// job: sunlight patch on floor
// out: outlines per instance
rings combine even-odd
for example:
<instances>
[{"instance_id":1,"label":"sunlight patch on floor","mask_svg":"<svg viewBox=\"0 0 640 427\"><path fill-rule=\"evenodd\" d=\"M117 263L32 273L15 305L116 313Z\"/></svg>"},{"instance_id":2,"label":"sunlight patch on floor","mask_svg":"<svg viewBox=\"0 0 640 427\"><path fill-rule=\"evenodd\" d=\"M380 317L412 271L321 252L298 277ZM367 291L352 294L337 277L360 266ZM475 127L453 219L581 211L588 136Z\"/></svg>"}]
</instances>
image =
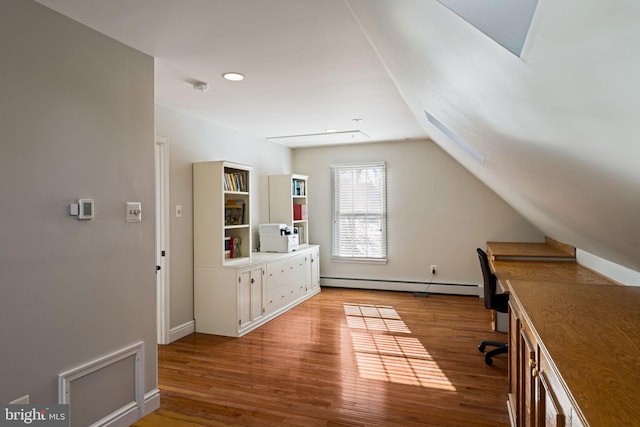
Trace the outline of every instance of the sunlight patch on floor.
<instances>
[{"instance_id":1,"label":"sunlight patch on floor","mask_svg":"<svg viewBox=\"0 0 640 427\"><path fill-rule=\"evenodd\" d=\"M402 333L411 333L411 332L393 307L385 306L380 306L360 304L348 304L344 303L344 308L347 320L347 323L350 328L355 328Z\"/></svg>"},{"instance_id":2,"label":"sunlight patch on floor","mask_svg":"<svg viewBox=\"0 0 640 427\"><path fill-rule=\"evenodd\" d=\"M344 308L348 327L351 329L351 337L360 374L362 378L454 391L456 390L453 385L419 340L405 335L393 335L397 334L410 334L411 332L393 307L344 303Z\"/></svg>"}]
</instances>

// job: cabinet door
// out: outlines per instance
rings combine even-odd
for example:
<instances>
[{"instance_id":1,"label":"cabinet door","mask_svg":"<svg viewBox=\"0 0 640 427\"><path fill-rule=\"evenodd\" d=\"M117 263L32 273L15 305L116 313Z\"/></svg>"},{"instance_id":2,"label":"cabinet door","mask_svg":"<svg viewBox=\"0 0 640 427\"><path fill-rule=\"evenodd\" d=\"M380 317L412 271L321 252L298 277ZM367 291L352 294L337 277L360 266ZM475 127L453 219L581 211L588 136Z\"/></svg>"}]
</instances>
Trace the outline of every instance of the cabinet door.
<instances>
[{"instance_id":1,"label":"cabinet door","mask_svg":"<svg viewBox=\"0 0 640 427\"><path fill-rule=\"evenodd\" d=\"M537 401L538 409L538 427L565 427L565 417L550 382L547 377L546 372L540 372L538 376L538 396Z\"/></svg>"},{"instance_id":2,"label":"cabinet door","mask_svg":"<svg viewBox=\"0 0 640 427\"><path fill-rule=\"evenodd\" d=\"M552 427L555 426L562 427L567 426L578 427L582 425L577 417L571 416L575 413L572 402L559 379L552 369L545 352L539 351L538 357L539 365L539 375L537 383L538 397L537 395L538 415L539 425Z\"/></svg>"},{"instance_id":3,"label":"cabinet door","mask_svg":"<svg viewBox=\"0 0 640 427\"><path fill-rule=\"evenodd\" d=\"M252 269L250 282L251 292L251 298L250 302L251 310L251 322L260 319L263 315L265 311L265 288L263 278L265 269L262 267L257 267Z\"/></svg>"},{"instance_id":4,"label":"cabinet door","mask_svg":"<svg viewBox=\"0 0 640 427\"><path fill-rule=\"evenodd\" d=\"M532 340L528 335L524 323L520 332L521 340L520 344L521 352L520 368L521 386L520 396L522 396L522 405L520 415L520 426L525 427L531 427L535 425L535 388L534 375L537 375L537 367L535 347Z\"/></svg>"},{"instance_id":5,"label":"cabinet door","mask_svg":"<svg viewBox=\"0 0 640 427\"><path fill-rule=\"evenodd\" d=\"M239 270L238 277L238 292L237 296L238 304L238 330L244 329L246 327L251 323L251 295L252 291L251 284L251 269Z\"/></svg>"},{"instance_id":6,"label":"cabinet door","mask_svg":"<svg viewBox=\"0 0 640 427\"><path fill-rule=\"evenodd\" d=\"M305 253L305 258L304 281L304 293L309 293L312 289L312 251L310 250Z\"/></svg>"},{"instance_id":7,"label":"cabinet door","mask_svg":"<svg viewBox=\"0 0 640 427\"><path fill-rule=\"evenodd\" d=\"M508 331L509 341L509 348L508 359L509 363L508 380L509 385L508 406L508 410L512 426L520 426L521 402L522 402L520 394L521 389L520 384L521 377L520 372L521 354L520 343L521 342L520 335L521 325L519 317L518 307L513 305L513 302L509 302L509 327Z\"/></svg>"},{"instance_id":8,"label":"cabinet door","mask_svg":"<svg viewBox=\"0 0 640 427\"><path fill-rule=\"evenodd\" d=\"M316 247L311 250L310 254L311 260L310 259L311 279L311 289L315 290L320 287L320 267L319 248Z\"/></svg>"}]
</instances>

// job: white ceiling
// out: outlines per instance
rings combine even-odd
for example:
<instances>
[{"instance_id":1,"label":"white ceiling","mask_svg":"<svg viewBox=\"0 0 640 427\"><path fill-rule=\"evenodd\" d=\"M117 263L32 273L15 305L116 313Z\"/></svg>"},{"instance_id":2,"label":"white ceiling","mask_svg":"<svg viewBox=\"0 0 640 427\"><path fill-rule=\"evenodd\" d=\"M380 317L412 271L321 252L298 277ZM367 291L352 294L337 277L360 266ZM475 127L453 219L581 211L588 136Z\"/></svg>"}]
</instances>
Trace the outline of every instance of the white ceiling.
<instances>
[{"instance_id":1,"label":"white ceiling","mask_svg":"<svg viewBox=\"0 0 640 427\"><path fill-rule=\"evenodd\" d=\"M310 145L321 142L326 129L345 131L359 130L367 136L358 140L364 142L426 137L426 133L417 123L343 0L84 0L38 0L43 4L105 34L156 58L156 103L184 111L261 138L316 134L321 135L303 140L279 139L280 143L291 146ZM237 71L247 76L244 81L235 83L224 80L221 76L226 71ZM204 93L193 90L192 81L209 82L210 89ZM333 135L327 139L330 143L355 141L349 133L341 139Z\"/></svg>"},{"instance_id":2,"label":"white ceiling","mask_svg":"<svg viewBox=\"0 0 640 427\"><path fill-rule=\"evenodd\" d=\"M640 78L640 2L633 0L606 2L599 0L539 0L529 33L519 58L436 0L38 0L45 5L156 58L156 102L191 113L260 138L318 134L331 127L350 137L359 129L371 141L423 138L427 135L546 234L640 272ZM245 73L245 81L231 84L220 77L225 70ZM206 94L193 90L190 81L207 81L211 88ZM425 112L448 129L446 133L427 120ZM297 144L308 145L319 141L308 136Z\"/></svg>"}]
</instances>

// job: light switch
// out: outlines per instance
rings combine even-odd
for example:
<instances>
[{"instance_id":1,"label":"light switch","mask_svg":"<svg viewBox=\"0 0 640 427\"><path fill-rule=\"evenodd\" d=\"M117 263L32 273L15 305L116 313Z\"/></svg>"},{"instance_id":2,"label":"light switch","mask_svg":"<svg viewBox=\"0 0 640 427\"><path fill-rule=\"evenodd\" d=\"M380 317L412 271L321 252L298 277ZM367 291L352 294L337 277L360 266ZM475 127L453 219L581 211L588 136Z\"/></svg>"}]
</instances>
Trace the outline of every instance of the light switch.
<instances>
[{"instance_id":1,"label":"light switch","mask_svg":"<svg viewBox=\"0 0 640 427\"><path fill-rule=\"evenodd\" d=\"M176 205L175 212L176 217L182 217L183 213L183 210L182 205Z\"/></svg>"},{"instance_id":2,"label":"light switch","mask_svg":"<svg viewBox=\"0 0 640 427\"><path fill-rule=\"evenodd\" d=\"M125 222L141 222L141 202L126 202L125 217Z\"/></svg>"}]
</instances>

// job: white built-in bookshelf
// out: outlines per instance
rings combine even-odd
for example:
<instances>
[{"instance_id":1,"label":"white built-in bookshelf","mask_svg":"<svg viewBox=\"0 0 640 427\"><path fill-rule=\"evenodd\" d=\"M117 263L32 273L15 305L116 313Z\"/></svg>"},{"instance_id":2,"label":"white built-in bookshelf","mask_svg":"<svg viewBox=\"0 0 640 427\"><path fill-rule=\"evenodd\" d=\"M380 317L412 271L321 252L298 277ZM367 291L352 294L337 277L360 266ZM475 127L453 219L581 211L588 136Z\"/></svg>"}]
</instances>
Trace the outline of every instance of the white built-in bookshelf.
<instances>
[{"instance_id":1,"label":"white built-in bookshelf","mask_svg":"<svg viewBox=\"0 0 640 427\"><path fill-rule=\"evenodd\" d=\"M297 229L299 238L299 245L305 245L309 243L308 230L308 214L307 210L308 184L308 176L296 174L287 174L283 175L273 175L269 176L269 217L271 223L275 223L286 224Z\"/></svg>"},{"instance_id":2,"label":"white built-in bookshelf","mask_svg":"<svg viewBox=\"0 0 640 427\"><path fill-rule=\"evenodd\" d=\"M193 167L194 238L194 265L199 266L220 266L230 259L250 257L252 248L251 236L250 193L250 179L251 167L226 161L194 162Z\"/></svg>"},{"instance_id":3,"label":"white built-in bookshelf","mask_svg":"<svg viewBox=\"0 0 640 427\"><path fill-rule=\"evenodd\" d=\"M251 167L225 161L193 163L194 249L194 312L196 332L215 334L238 337L247 333L320 292L320 281L319 246L307 244L294 252L276 253L252 252L250 202ZM283 213L274 212L276 221L299 227L304 243L308 243L307 220L294 218L298 216L293 211L295 205L306 205L306 176L288 175L286 180L270 179L270 200L272 207L280 199ZM224 244L236 239L239 243L232 256L230 248Z\"/></svg>"}]
</instances>

